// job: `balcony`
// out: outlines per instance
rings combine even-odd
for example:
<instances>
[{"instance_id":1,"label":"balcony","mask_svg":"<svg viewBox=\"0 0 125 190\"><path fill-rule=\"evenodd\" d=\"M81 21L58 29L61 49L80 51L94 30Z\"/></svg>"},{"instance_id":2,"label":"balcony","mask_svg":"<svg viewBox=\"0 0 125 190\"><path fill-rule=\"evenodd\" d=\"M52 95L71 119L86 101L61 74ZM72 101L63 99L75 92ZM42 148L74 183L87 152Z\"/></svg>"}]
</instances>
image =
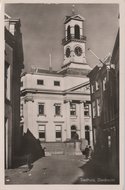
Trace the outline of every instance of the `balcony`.
<instances>
[{"instance_id":1,"label":"balcony","mask_svg":"<svg viewBox=\"0 0 125 190\"><path fill-rule=\"evenodd\" d=\"M77 36L77 37L74 35L69 35L71 36L67 36L63 39L62 40L62 45L66 45L68 43L72 41L81 42L86 42L86 37L84 36Z\"/></svg>"}]
</instances>

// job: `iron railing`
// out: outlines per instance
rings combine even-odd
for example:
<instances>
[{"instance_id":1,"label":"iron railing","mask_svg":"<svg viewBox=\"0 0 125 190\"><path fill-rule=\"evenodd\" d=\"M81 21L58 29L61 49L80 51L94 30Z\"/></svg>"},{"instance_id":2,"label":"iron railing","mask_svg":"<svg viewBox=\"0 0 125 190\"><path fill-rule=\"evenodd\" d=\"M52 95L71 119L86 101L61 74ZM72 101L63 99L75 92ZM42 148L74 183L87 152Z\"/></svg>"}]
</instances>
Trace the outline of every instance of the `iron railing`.
<instances>
[{"instance_id":1,"label":"iron railing","mask_svg":"<svg viewBox=\"0 0 125 190\"><path fill-rule=\"evenodd\" d=\"M70 36L66 36L63 40L62 38L62 43L63 45L68 43L68 42L72 41L85 42L86 41L86 37L85 36L81 36L69 35Z\"/></svg>"}]
</instances>

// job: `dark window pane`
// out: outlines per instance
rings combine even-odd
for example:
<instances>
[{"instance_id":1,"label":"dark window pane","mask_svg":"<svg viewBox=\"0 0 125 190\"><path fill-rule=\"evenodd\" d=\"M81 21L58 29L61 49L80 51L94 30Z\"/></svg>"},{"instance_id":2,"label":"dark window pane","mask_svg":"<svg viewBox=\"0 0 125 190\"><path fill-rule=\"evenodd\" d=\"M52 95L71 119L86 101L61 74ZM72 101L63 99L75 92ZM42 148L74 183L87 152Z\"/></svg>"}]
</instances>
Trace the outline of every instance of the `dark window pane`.
<instances>
[{"instance_id":1,"label":"dark window pane","mask_svg":"<svg viewBox=\"0 0 125 190\"><path fill-rule=\"evenodd\" d=\"M72 127L71 125L71 130L77 131L76 130L76 126L74 124Z\"/></svg>"},{"instance_id":2,"label":"dark window pane","mask_svg":"<svg viewBox=\"0 0 125 190\"><path fill-rule=\"evenodd\" d=\"M56 131L56 138L61 138L61 131Z\"/></svg>"},{"instance_id":3,"label":"dark window pane","mask_svg":"<svg viewBox=\"0 0 125 190\"><path fill-rule=\"evenodd\" d=\"M70 114L72 115L76 115L76 112L72 110L71 110Z\"/></svg>"},{"instance_id":4,"label":"dark window pane","mask_svg":"<svg viewBox=\"0 0 125 190\"><path fill-rule=\"evenodd\" d=\"M45 139L45 132L43 131L44 132L39 132L39 138Z\"/></svg>"},{"instance_id":5,"label":"dark window pane","mask_svg":"<svg viewBox=\"0 0 125 190\"><path fill-rule=\"evenodd\" d=\"M61 106L57 105L55 107L55 115L60 115L60 107Z\"/></svg>"},{"instance_id":6,"label":"dark window pane","mask_svg":"<svg viewBox=\"0 0 125 190\"><path fill-rule=\"evenodd\" d=\"M39 114L42 115L44 114L44 104L40 104L42 105L39 105Z\"/></svg>"},{"instance_id":7,"label":"dark window pane","mask_svg":"<svg viewBox=\"0 0 125 190\"><path fill-rule=\"evenodd\" d=\"M54 81L54 86L60 86L60 81Z\"/></svg>"},{"instance_id":8,"label":"dark window pane","mask_svg":"<svg viewBox=\"0 0 125 190\"><path fill-rule=\"evenodd\" d=\"M42 80L37 80L37 84L39 85L43 85L44 83L44 81Z\"/></svg>"},{"instance_id":9,"label":"dark window pane","mask_svg":"<svg viewBox=\"0 0 125 190\"><path fill-rule=\"evenodd\" d=\"M89 130L89 126L85 126L85 130Z\"/></svg>"},{"instance_id":10,"label":"dark window pane","mask_svg":"<svg viewBox=\"0 0 125 190\"><path fill-rule=\"evenodd\" d=\"M68 26L67 31L67 38L69 41L70 37L70 26Z\"/></svg>"},{"instance_id":11,"label":"dark window pane","mask_svg":"<svg viewBox=\"0 0 125 190\"><path fill-rule=\"evenodd\" d=\"M21 81L21 87L23 87L23 81Z\"/></svg>"},{"instance_id":12,"label":"dark window pane","mask_svg":"<svg viewBox=\"0 0 125 190\"><path fill-rule=\"evenodd\" d=\"M76 39L80 39L80 29L78 25L75 25L75 37Z\"/></svg>"}]
</instances>

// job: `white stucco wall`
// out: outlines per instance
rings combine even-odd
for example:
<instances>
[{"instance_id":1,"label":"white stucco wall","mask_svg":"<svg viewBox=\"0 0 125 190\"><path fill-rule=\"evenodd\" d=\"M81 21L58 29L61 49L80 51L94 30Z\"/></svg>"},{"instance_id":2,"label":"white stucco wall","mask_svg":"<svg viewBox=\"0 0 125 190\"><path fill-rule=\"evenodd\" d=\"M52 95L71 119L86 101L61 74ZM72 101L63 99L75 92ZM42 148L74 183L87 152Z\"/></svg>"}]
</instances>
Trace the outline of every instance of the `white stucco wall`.
<instances>
[{"instance_id":1,"label":"white stucco wall","mask_svg":"<svg viewBox=\"0 0 125 190\"><path fill-rule=\"evenodd\" d=\"M85 43L79 43L77 42L73 41L64 46L64 64L63 62L64 65L68 63L69 62L73 61L74 62L84 63L84 59L82 58L85 58ZM77 46L81 47L82 51L82 52L81 56L77 56L74 51ZM69 46L71 52L69 57L67 59L66 54L66 50Z\"/></svg>"},{"instance_id":2,"label":"white stucco wall","mask_svg":"<svg viewBox=\"0 0 125 190\"><path fill-rule=\"evenodd\" d=\"M48 76L45 74L40 75L34 74L26 74L26 75L22 77L21 81L23 81L23 87L21 87L21 90L26 89L31 89L29 88L33 89L54 90L58 90L63 91L73 87L89 81L89 78L87 77L78 76L80 77L70 76L68 76L68 75L64 77L60 76L52 75ZM44 80L44 85L38 85L37 82L38 78L40 80ZM60 86L54 86L54 81L60 81Z\"/></svg>"},{"instance_id":3,"label":"white stucco wall","mask_svg":"<svg viewBox=\"0 0 125 190\"><path fill-rule=\"evenodd\" d=\"M71 136L71 126L74 125L76 126L78 135L79 135L79 138L85 138L85 125L89 125L91 129L92 128L91 121L91 117L89 117L85 118L83 112L84 114L84 108L83 104L78 103L77 105L76 103L76 116L70 116L70 104L69 102L65 102L65 100L78 100L83 101L90 100L90 96L86 94L87 95L82 95L83 91L81 91L81 96L79 93L79 95L74 93L68 94L64 96L65 95L42 93L35 93L37 94L27 93L26 97L27 96L32 97L33 102L30 100L25 102L25 97L23 97L21 101L24 105L24 128L26 133L26 129L29 129L36 139L38 139L38 133L39 125L44 125L45 127L46 138L45 141L48 142L54 142L56 141L55 134L56 130L55 129L56 125L61 125L62 129L62 141L65 141L68 137L70 140ZM63 78L65 86L64 84L65 89L76 86L80 83L81 83L81 78L69 77L65 77L68 79ZM38 104L40 103L44 103L45 109L45 115L39 115L38 112ZM55 108L54 104L58 102L61 106L61 116L55 116ZM28 75L28 80L30 84L31 82L30 77L34 76L33 75ZM51 77L46 76L46 80L51 80ZM22 78L26 83L25 77L27 78L26 75ZM29 86L28 82L26 90L31 84ZM37 78L38 77L34 77L36 81ZM50 82L46 83L46 84L50 84L48 83ZM48 86L46 88L50 86L48 85ZM79 92L80 94L80 89Z\"/></svg>"}]
</instances>

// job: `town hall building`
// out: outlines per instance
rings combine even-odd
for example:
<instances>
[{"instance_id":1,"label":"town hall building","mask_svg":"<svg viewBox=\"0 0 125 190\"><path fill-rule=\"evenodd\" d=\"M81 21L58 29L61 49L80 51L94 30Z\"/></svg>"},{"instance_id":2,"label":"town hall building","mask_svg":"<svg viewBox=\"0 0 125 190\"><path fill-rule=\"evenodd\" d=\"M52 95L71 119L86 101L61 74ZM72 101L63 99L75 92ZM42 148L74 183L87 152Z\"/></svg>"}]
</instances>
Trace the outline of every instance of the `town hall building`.
<instances>
[{"instance_id":1,"label":"town hall building","mask_svg":"<svg viewBox=\"0 0 125 190\"><path fill-rule=\"evenodd\" d=\"M86 60L85 51L86 38L83 33L84 29L84 19L81 15L77 15L73 12L71 16L66 16L64 23L65 36L62 42L64 49L64 57L63 66L57 71L53 71L51 67L49 70L47 70L40 68L35 68L31 70L31 72L23 74L21 79L22 83L21 92L21 125L25 134L28 130L32 133L35 138L40 140L41 144L45 144L46 148L50 144L56 147L56 143L59 144L67 143L76 140L84 142L84 146L89 145L93 146L91 115L90 92L90 88L89 79L86 75L91 71L91 67L88 64ZM42 59L41 62L42 65Z\"/></svg>"}]
</instances>

